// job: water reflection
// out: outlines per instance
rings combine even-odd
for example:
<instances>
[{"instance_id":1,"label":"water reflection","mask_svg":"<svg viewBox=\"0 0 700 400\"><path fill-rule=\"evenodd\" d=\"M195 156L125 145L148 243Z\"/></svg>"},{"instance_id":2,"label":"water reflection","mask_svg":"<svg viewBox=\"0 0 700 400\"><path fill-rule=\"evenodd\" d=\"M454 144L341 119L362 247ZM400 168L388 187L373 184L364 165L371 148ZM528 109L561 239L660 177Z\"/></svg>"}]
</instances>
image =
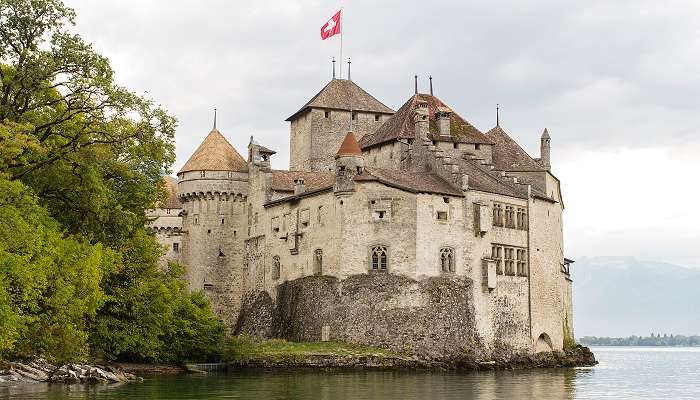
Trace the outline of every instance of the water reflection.
<instances>
[{"instance_id":1,"label":"water reflection","mask_svg":"<svg viewBox=\"0 0 700 400\"><path fill-rule=\"evenodd\" d=\"M445 372L349 371L342 372L320 371L265 371L204 375L189 375L173 377L151 377L140 383L133 383L116 386L72 386L39 384L11 386L0 386L0 399L92 399L96 400L119 399L248 399L265 400L288 399L366 399L389 400L418 399L542 399L669 398L700 398L700 387L694 383L700 382L700 352L691 350L670 352L621 349L595 349L602 365L588 369L569 369L465 373Z\"/></svg>"}]
</instances>

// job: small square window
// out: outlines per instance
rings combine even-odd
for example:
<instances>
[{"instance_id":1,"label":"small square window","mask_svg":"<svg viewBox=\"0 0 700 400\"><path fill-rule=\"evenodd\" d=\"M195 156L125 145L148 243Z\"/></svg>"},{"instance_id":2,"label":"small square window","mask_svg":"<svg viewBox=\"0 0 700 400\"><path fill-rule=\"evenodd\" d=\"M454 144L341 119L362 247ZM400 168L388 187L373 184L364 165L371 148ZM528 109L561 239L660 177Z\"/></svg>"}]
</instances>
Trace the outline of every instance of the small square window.
<instances>
[{"instance_id":1,"label":"small square window","mask_svg":"<svg viewBox=\"0 0 700 400\"><path fill-rule=\"evenodd\" d=\"M386 216L386 211L384 210L375 210L373 213L373 217L375 221L385 220Z\"/></svg>"},{"instance_id":2,"label":"small square window","mask_svg":"<svg viewBox=\"0 0 700 400\"><path fill-rule=\"evenodd\" d=\"M376 121L380 121L380 116L381 115L377 114L374 116L375 120Z\"/></svg>"},{"instance_id":3,"label":"small square window","mask_svg":"<svg viewBox=\"0 0 700 400\"><path fill-rule=\"evenodd\" d=\"M480 144L475 144L475 150L479 150L480 148Z\"/></svg>"},{"instance_id":4,"label":"small square window","mask_svg":"<svg viewBox=\"0 0 700 400\"><path fill-rule=\"evenodd\" d=\"M448 217L448 213L445 211L438 211L437 214L437 220L442 221L447 221Z\"/></svg>"}]
</instances>

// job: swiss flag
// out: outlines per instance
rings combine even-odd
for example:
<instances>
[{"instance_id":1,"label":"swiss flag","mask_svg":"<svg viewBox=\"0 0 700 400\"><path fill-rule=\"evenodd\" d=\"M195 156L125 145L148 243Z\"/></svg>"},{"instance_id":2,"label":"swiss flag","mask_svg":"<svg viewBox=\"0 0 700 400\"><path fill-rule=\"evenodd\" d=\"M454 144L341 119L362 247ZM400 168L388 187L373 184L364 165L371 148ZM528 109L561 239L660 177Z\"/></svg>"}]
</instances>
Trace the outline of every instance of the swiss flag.
<instances>
[{"instance_id":1,"label":"swiss flag","mask_svg":"<svg viewBox=\"0 0 700 400\"><path fill-rule=\"evenodd\" d=\"M337 34L341 33L341 9L336 14L331 17L321 28L321 35L322 41L326 39Z\"/></svg>"}]
</instances>

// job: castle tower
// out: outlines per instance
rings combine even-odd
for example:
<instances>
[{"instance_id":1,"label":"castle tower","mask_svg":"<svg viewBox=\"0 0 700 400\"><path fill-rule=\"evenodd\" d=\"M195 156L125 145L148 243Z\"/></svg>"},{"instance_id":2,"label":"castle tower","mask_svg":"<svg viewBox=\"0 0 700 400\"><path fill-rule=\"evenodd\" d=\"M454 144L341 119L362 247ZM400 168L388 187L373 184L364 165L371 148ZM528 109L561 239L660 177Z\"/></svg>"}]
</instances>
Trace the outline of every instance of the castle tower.
<instances>
[{"instance_id":1,"label":"castle tower","mask_svg":"<svg viewBox=\"0 0 700 400\"><path fill-rule=\"evenodd\" d=\"M542 166L548 170L551 170L550 153L551 149L550 148L551 142L550 144L551 139L547 129L545 128L541 137L540 150L540 162Z\"/></svg>"},{"instance_id":2,"label":"castle tower","mask_svg":"<svg viewBox=\"0 0 700 400\"><path fill-rule=\"evenodd\" d=\"M327 172L335 169L334 155L344 138L347 131L351 126L358 138L375 131L394 111L380 102L352 81L343 79L333 79L318 93L300 109L286 120L290 122L290 170Z\"/></svg>"},{"instance_id":3,"label":"castle tower","mask_svg":"<svg viewBox=\"0 0 700 400\"><path fill-rule=\"evenodd\" d=\"M191 290L204 290L210 299L214 311L228 324L235 323L243 291L242 284L243 242L246 226L246 200L248 196L248 166L243 158L218 130L213 129L207 136L178 173L178 190L183 209L183 228L184 236L181 260L186 267L186 277Z\"/></svg>"},{"instance_id":4,"label":"castle tower","mask_svg":"<svg viewBox=\"0 0 700 400\"><path fill-rule=\"evenodd\" d=\"M364 172L364 159L357 140L352 132L348 132L345 137L335 157L336 184L334 189L336 194L341 194L355 191L355 184L354 180L355 176L360 175Z\"/></svg>"}]
</instances>

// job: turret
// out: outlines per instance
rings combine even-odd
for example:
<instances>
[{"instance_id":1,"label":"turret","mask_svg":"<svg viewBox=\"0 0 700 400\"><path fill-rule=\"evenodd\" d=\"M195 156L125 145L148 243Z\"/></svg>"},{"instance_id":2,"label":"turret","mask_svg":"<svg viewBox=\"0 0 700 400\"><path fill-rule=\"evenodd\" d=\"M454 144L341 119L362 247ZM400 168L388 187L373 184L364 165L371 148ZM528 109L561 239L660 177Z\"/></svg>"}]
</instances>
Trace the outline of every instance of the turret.
<instances>
[{"instance_id":1,"label":"turret","mask_svg":"<svg viewBox=\"0 0 700 400\"><path fill-rule=\"evenodd\" d=\"M341 193L353 192L355 189L355 184L354 180L355 176L360 175L364 173L364 159L360 148L356 138L352 132L348 132L339 149L335 157L336 171L336 179L335 190L336 194Z\"/></svg>"},{"instance_id":2,"label":"turret","mask_svg":"<svg viewBox=\"0 0 700 400\"><path fill-rule=\"evenodd\" d=\"M248 165L245 160L215 127L207 136L178 173L178 193L183 209L183 238L181 259L186 268L186 279L191 290L204 290L211 301L212 307L226 323L231 324L236 322L240 294L235 291L235 281L239 281L240 271L236 269L242 264L243 241L246 229L246 200L248 196Z\"/></svg>"},{"instance_id":3,"label":"turret","mask_svg":"<svg viewBox=\"0 0 700 400\"><path fill-rule=\"evenodd\" d=\"M551 169L550 156L550 143L551 139L547 129L545 128L541 137L540 150L540 164L549 171Z\"/></svg>"}]
</instances>

